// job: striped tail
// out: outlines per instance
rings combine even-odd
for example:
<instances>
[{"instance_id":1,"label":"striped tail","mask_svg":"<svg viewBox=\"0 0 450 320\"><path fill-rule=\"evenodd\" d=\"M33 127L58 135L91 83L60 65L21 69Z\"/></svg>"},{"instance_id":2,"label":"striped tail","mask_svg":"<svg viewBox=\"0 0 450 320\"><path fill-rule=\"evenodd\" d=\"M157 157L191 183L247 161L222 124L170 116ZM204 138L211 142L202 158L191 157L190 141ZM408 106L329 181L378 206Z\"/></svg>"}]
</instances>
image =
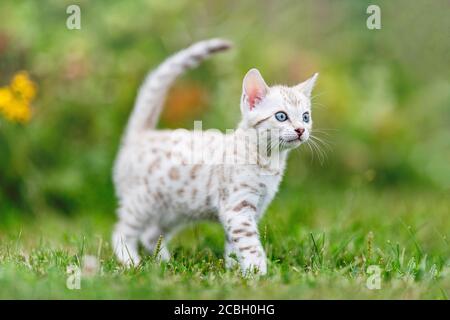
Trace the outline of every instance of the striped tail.
<instances>
[{"instance_id":1,"label":"striped tail","mask_svg":"<svg viewBox=\"0 0 450 320\"><path fill-rule=\"evenodd\" d=\"M130 136L145 130L155 128L165 100L168 90L177 77L184 73L188 69L196 67L199 63L207 58L214 53L226 50L231 47L231 43L225 40L217 39L211 39L199 42L175 54L168 58L154 70L148 74L139 90L133 111L128 122L126 133L126 137Z\"/></svg>"}]
</instances>

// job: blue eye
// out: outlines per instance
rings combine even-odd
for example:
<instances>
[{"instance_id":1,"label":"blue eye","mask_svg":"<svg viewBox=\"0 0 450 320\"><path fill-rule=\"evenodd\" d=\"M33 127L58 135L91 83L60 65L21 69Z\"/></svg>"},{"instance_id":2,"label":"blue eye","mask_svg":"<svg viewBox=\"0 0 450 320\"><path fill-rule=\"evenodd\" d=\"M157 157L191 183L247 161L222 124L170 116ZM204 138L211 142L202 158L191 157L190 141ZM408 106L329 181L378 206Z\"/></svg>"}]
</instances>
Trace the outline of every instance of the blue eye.
<instances>
[{"instance_id":1,"label":"blue eye","mask_svg":"<svg viewBox=\"0 0 450 320\"><path fill-rule=\"evenodd\" d=\"M305 112L304 114L303 112L303 122L308 123L310 120L310 116L309 112Z\"/></svg>"},{"instance_id":2,"label":"blue eye","mask_svg":"<svg viewBox=\"0 0 450 320\"><path fill-rule=\"evenodd\" d=\"M280 111L275 114L275 117L278 121L283 122L287 120L288 118L287 114L284 112Z\"/></svg>"}]
</instances>

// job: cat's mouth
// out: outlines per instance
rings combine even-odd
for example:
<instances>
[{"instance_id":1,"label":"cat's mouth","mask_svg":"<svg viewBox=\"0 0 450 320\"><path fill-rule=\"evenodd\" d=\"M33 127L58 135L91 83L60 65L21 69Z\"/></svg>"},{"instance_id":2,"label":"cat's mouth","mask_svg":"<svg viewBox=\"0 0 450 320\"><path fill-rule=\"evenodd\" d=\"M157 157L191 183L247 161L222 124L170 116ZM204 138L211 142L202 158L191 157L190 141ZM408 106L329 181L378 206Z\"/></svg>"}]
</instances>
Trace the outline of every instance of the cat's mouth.
<instances>
[{"instance_id":1,"label":"cat's mouth","mask_svg":"<svg viewBox=\"0 0 450 320\"><path fill-rule=\"evenodd\" d=\"M299 144L303 142L305 142L300 138L302 137L296 137L298 138L288 139L280 139L282 142L289 146L293 146L297 144Z\"/></svg>"}]
</instances>

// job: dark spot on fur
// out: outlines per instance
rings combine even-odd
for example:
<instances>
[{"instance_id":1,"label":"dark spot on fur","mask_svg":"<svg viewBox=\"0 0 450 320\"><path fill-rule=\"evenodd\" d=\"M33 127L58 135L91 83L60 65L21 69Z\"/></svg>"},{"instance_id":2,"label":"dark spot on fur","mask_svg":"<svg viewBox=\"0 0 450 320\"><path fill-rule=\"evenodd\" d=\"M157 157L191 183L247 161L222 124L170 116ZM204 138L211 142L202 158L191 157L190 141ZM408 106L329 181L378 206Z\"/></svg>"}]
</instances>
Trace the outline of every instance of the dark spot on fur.
<instances>
[{"instance_id":1,"label":"dark spot on fur","mask_svg":"<svg viewBox=\"0 0 450 320\"><path fill-rule=\"evenodd\" d=\"M241 183L241 187L246 188L244 189L248 189L252 192L255 193L259 193L259 190L256 188L247 184L248 183Z\"/></svg>"},{"instance_id":2,"label":"dark spot on fur","mask_svg":"<svg viewBox=\"0 0 450 320\"><path fill-rule=\"evenodd\" d=\"M172 167L169 171L169 175L170 179L174 180L178 180L180 177L179 171L176 167Z\"/></svg>"},{"instance_id":3,"label":"dark spot on fur","mask_svg":"<svg viewBox=\"0 0 450 320\"><path fill-rule=\"evenodd\" d=\"M211 206L211 196L207 196L206 199L206 203L204 204L208 207Z\"/></svg>"},{"instance_id":4,"label":"dark spot on fur","mask_svg":"<svg viewBox=\"0 0 450 320\"><path fill-rule=\"evenodd\" d=\"M159 158L157 159L151 163L151 164L148 169L148 173L152 173L155 170L159 168L160 164L160 160Z\"/></svg>"},{"instance_id":5,"label":"dark spot on fur","mask_svg":"<svg viewBox=\"0 0 450 320\"><path fill-rule=\"evenodd\" d=\"M242 201L242 202L237 205L233 208L233 211L238 212L245 208L249 208L255 211L256 211L256 206L245 200Z\"/></svg>"},{"instance_id":6,"label":"dark spot on fur","mask_svg":"<svg viewBox=\"0 0 450 320\"><path fill-rule=\"evenodd\" d=\"M199 170L201 166L198 164L197 164L193 166L191 170L190 175L191 179L195 179L197 176L198 170Z\"/></svg>"}]
</instances>

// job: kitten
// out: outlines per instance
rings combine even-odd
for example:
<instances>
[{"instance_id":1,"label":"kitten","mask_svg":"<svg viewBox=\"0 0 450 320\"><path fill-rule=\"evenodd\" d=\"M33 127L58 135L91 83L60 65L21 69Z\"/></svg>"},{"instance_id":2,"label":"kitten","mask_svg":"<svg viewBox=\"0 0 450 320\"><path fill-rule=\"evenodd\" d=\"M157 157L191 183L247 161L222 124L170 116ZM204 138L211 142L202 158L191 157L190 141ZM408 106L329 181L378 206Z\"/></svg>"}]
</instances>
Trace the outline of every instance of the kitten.
<instances>
[{"instance_id":1,"label":"kitten","mask_svg":"<svg viewBox=\"0 0 450 320\"><path fill-rule=\"evenodd\" d=\"M155 70L148 75L139 91L114 167L114 182L119 203L118 214L119 219L113 234L113 247L118 260L126 265L137 264L141 261L138 252L139 241L148 252L154 251L161 234L166 242L179 227L191 221L206 219L220 221L224 228L226 236L225 257L226 267L232 267L236 261L233 256L237 258L243 273L254 271L264 275L267 271L266 256L259 238L257 223L277 192L285 167L288 151L297 147L308 139L312 125L310 96L318 74L296 86L267 86L258 70L252 69L244 76L241 103L242 119L235 132L224 134L219 132L178 130L174 131L155 129L168 89L177 77L214 53L228 49L231 43L218 39L199 42L167 59ZM202 161L191 161L199 155L208 156L220 161L206 163ZM164 243L158 253L164 261L171 257ZM260 133L271 133L261 140ZM235 162L225 161L231 155Z\"/></svg>"}]
</instances>

